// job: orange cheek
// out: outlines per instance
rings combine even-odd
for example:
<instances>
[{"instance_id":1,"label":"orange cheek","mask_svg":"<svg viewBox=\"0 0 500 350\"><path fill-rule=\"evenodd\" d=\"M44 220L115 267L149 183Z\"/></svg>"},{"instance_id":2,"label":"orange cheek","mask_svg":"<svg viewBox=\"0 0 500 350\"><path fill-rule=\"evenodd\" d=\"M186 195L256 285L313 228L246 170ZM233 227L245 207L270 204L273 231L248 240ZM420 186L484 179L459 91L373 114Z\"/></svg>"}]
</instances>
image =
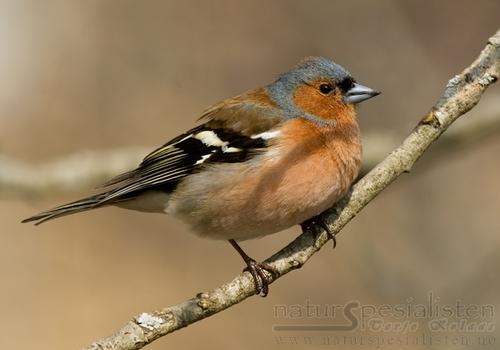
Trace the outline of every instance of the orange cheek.
<instances>
[{"instance_id":1,"label":"orange cheek","mask_svg":"<svg viewBox=\"0 0 500 350\"><path fill-rule=\"evenodd\" d=\"M323 119L335 119L347 117L350 117L354 110L352 106L347 105L343 102L342 98L338 93L334 93L330 96L325 96L321 94L314 88L310 86L302 86L297 89L293 99L296 106L300 109Z\"/></svg>"}]
</instances>

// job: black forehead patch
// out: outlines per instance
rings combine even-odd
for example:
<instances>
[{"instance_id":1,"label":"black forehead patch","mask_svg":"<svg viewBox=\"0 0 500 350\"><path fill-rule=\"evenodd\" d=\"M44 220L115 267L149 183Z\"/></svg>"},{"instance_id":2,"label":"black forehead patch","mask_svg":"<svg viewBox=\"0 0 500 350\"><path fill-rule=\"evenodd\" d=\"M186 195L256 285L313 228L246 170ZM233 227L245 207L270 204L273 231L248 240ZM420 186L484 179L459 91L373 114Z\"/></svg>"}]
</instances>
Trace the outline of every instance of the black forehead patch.
<instances>
[{"instance_id":1,"label":"black forehead patch","mask_svg":"<svg viewBox=\"0 0 500 350\"><path fill-rule=\"evenodd\" d=\"M338 83L338 85L340 88L344 93L348 91L352 88L353 88L355 82L353 78L351 77L347 77Z\"/></svg>"}]
</instances>

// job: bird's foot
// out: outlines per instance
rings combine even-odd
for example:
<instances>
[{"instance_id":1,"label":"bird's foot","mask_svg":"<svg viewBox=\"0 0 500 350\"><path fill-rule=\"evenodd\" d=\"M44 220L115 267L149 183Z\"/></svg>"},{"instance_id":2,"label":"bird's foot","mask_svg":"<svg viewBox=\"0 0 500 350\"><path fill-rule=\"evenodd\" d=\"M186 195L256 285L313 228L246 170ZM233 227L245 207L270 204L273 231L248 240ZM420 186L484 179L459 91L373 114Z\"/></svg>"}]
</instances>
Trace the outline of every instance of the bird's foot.
<instances>
[{"instance_id":1,"label":"bird's foot","mask_svg":"<svg viewBox=\"0 0 500 350\"><path fill-rule=\"evenodd\" d=\"M235 249L239 254L245 262L247 266L243 271L248 271L252 276L254 281L255 287L257 294L263 297L267 296L269 289L269 285L273 280L279 276L278 271L273 267L266 263L262 262L256 262L254 259L250 258L236 242L234 239L230 239L229 242Z\"/></svg>"},{"instance_id":2,"label":"bird's foot","mask_svg":"<svg viewBox=\"0 0 500 350\"><path fill-rule=\"evenodd\" d=\"M245 260L247 267L242 271L247 271L252 275L257 293L259 296L266 297L269 291L269 284L279 275L276 269L270 265L266 263L261 262L257 262L253 259L249 258L248 260Z\"/></svg>"},{"instance_id":3,"label":"bird's foot","mask_svg":"<svg viewBox=\"0 0 500 350\"><path fill-rule=\"evenodd\" d=\"M312 218L307 220L300 224L301 227L303 231L309 230L312 226L317 225L324 229L327 234L328 238L332 240L333 244L333 248L335 248L337 244L336 239L336 234L331 231L329 227L326 223L321 217L322 216L316 216Z\"/></svg>"}]
</instances>

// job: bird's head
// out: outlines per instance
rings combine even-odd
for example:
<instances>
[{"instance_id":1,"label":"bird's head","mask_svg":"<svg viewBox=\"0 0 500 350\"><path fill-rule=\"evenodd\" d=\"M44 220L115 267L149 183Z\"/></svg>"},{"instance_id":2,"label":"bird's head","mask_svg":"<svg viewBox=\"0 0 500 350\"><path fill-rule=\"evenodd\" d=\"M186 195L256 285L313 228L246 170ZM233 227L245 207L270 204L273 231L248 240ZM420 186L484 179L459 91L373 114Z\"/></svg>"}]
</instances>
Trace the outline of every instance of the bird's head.
<instances>
[{"instance_id":1,"label":"bird's head","mask_svg":"<svg viewBox=\"0 0 500 350\"><path fill-rule=\"evenodd\" d=\"M266 87L274 101L292 117L298 114L312 115L323 120L335 120L346 113L353 115L354 105L378 95L379 92L358 83L346 69L332 61L321 57L308 57L291 70L283 74L274 82Z\"/></svg>"}]
</instances>

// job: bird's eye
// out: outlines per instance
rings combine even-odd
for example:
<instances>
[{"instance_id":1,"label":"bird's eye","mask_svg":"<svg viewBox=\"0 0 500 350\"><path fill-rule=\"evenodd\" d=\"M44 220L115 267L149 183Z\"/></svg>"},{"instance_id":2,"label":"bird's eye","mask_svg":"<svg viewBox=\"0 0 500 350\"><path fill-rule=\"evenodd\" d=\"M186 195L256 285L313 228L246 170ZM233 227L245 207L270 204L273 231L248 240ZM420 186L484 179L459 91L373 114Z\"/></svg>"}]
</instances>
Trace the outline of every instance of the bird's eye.
<instances>
[{"instance_id":1,"label":"bird's eye","mask_svg":"<svg viewBox=\"0 0 500 350\"><path fill-rule=\"evenodd\" d=\"M332 85L327 83L324 83L319 86L320 93L321 92L323 94L329 94L333 89Z\"/></svg>"}]
</instances>

